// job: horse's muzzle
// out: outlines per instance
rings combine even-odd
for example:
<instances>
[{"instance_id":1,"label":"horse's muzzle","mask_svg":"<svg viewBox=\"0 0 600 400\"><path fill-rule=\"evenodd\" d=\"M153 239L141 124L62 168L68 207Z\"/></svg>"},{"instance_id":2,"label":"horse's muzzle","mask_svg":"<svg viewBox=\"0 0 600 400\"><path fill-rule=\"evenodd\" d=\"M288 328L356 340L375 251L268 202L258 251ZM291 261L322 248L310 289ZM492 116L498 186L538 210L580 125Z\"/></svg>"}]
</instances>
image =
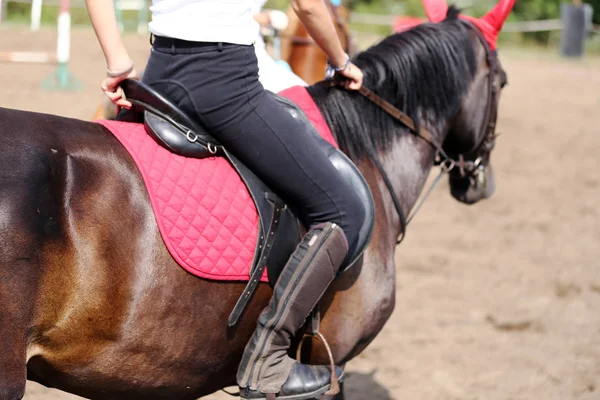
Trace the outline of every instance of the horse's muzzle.
<instances>
[{"instance_id":1,"label":"horse's muzzle","mask_svg":"<svg viewBox=\"0 0 600 400\"><path fill-rule=\"evenodd\" d=\"M463 177L459 175L450 174L449 181L451 194L456 200L469 205L474 204L493 195L495 191L495 177L493 169L489 163L488 165L478 170L477 174L469 175Z\"/></svg>"}]
</instances>

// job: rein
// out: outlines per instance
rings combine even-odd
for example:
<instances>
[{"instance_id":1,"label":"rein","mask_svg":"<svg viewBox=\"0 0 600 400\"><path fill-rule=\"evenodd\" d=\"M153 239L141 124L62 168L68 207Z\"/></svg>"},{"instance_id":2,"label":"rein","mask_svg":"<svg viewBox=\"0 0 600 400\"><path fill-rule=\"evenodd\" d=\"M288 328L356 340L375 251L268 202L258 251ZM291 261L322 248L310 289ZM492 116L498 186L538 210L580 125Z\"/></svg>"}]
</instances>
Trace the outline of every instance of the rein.
<instances>
[{"instance_id":1,"label":"rein","mask_svg":"<svg viewBox=\"0 0 600 400\"><path fill-rule=\"evenodd\" d=\"M490 153L494 146L497 135L495 131L497 115L496 99L497 89L494 84L494 80L496 68L496 56L491 50L486 40L478 29L468 22L463 22L474 31L484 46L486 53L486 58L489 68L488 90L489 96L481 130L485 129L486 133L481 142L468 152L457 154L454 158L446 153L442 146L428 130L422 127L417 128L413 119L396 107L363 85L358 91L362 95L392 117L407 127L411 133L422 139L432 146L436 152L436 158L433 165L440 165L441 171L419 202L414 207L407 219L402 208L399 199L394 190L391 182L376 154L370 154L371 158L379 171L390 194L401 224L401 229L397 244L399 244L404 240L407 226L419 210L441 178L444 173L450 173L457 168L461 177L476 177L486 167L482 163L484 156ZM473 161L465 160L464 155L474 153L478 156ZM330 86L338 86L339 81L330 80Z\"/></svg>"},{"instance_id":2,"label":"rein","mask_svg":"<svg viewBox=\"0 0 600 400\"><path fill-rule=\"evenodd\" d=\"M422 127L418 131L413 119L396 107L379 96L363 85L358 92L384 111L393 118L397 120L407 127L413 133L424 140L437 150L435 151L447 160L450 159L444 151L441 145L437 143L433 136L429 131ZM395 208L400 220L401 230L397 243L398 245L404 240L408 223L413 219L415 215L441 178L444 171L444 164L442 164L442 169L440 174L429 188L426 194L421 200L412 213L407 218L403 210L399 199L394 190L388 175L376 154L369 154L384 181L393 202ZM452 169L454 165L449 165L448 172Z\"/></svg>"}]
</instances>

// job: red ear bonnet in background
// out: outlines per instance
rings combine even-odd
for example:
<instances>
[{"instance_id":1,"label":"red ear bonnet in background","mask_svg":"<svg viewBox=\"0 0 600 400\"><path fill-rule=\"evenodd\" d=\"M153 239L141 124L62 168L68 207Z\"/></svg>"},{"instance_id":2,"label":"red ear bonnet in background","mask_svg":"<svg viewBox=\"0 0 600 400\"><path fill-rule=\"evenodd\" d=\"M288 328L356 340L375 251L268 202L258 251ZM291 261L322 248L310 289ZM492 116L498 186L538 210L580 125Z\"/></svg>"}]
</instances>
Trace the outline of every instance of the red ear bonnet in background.
<instances>
[{"instance_id":1,"label":"red ear bonnet in background","mask_svg":"<svg viewBox=\"0 0 600 400\"><path fill-rule=\"evenodd\" d=\"M504 23L511 11L516 0L500 0L492 10L482 18L476 18L462 15L459 17L471 22L480 29L489 45L492 50L496 50L496 44L498 36ZM440 22L445 19L448 9L446 0L423 0L423 4L428 18L431 22Z\"/></svg>"}]
</instances>

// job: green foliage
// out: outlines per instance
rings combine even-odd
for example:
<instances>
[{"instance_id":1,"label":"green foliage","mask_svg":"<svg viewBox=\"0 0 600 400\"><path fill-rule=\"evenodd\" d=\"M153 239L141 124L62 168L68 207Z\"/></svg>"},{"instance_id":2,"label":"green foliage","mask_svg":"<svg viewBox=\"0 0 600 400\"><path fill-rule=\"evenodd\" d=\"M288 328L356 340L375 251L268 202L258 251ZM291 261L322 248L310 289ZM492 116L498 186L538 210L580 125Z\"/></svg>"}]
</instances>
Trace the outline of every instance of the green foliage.
<instances>
[{"instance_id":1,"label":"green foliage","mask_svg":"<svg viewBox=\"0 0 600 400\"><path fill-rule=\"evenodd\" d=\"M593 22L596 24L600 24L600 0L588 0L584 2L590 4L593 8L594 13L593 14Z\"/></svg>"},{"instance_id":2,"label":"green foliage","mask_svg":"<svg viewBox=\"0 0 600 400\"><path fill-rule=\"evenodd\" d=\"M560 14L560 0L518 0L515 4L513 12L520 20L537 20L558 18Z\"/></svg>"},{"instance_id":3,"label":"green foliage","mask_svg":"<svg viewBox=\"0 0 600 400\"><path fill-rule=\"evenodd\" d=\"M345 0L354 12L398 15L421 16L425 15L421 0ZM517 0L509 19L515 21L531 21L560 18L560 11L561 3L572 2L569 0ZM453 4L462 9L464 14L471 15L478 17L484 15L495 5L498 0L448 0L448 4ZM557 38L556 32L535 32L512 36L518 36L527 41L532 41L539 44L554 44ZM600 24L600 0L583 0L593 6L594 13L594 23Z\"/></svg>"},{"instance_id":4,"label":"green foliage","mask_svg":"<svg viewBox=\"0 0 600 400\"><path fill-rule=\"evenodd\" d=\"M422 0L343 0L345 5L354 12L363 13L388 15L425 16ZM560 18L560 7L563 2L571 3L571 0L517 0L513 11L508 20L521 21L530 21ZM448 0L448 4L454 4L463 10L464 14L478 16L485 14L499 0ZM7 16L12 22L30 23L31 4L27 4L10 2L7 6ZM519 38L541 44L555 44L557 37L557 33L539 32L523 34L504 34L512 41ZM42 25L55 24L57 19L58 7L44 5L42 15ZM71 8L73 25L89 24L89 20L86 10L82 8ZM360 31L386 35L390 33L392 27L380 26L352 26ZM290 4L290 0L268 0L265 7L286 10ZM600 0L583 0L593 6L594 13L594 24L600 24ZM123 12L124 21L137 21L137 14L133 11Z\"/></svg>"},{"instance_id":5,"label":"green foliage","mask_svg":"<svg viewBox=\"0 0 600 400\"><path fill-rule=\"evenodd\" d=\"M22 23L30 23L31 17L31 4L17 3L9 2L7 5L7 16L10 21ZM43 6L42 9L41 23L44 25L56 24L58 16L59 8L54 6ZM86 8L71 8L70 10L72 22L75 25L82 25L90 23Z\"/></svg>"},{"instance_id":6,"label":"green foliage","mask_svg":"<svg viewBox=\"0 0 600 400\"><path fill-rule=\"evenodd\" d=\"M368 9L372 13L385 14L396 11L399 14L414 16L424 16L422 0L345 0L345 2L351 9L363 12ZM512 17L519 20L527 20L531 21L535 20L560 18L560 4L563 2L571 2L568 0L518 0L515 4ZM480 16L493 7L497 0L448 0L448 4L454 4L459 7L464 9L464 13L473 15ZM584 0L585 3L589 3L594 8L594 19L595 23L600 23L600 0Z\"/></svg>"},{"instance_id":7,"label":"green foliage","mask_svg":"<svg viewBox=\"0 0 600 400\"><path fill-rule=\"evenodd\" d=\"M513 15L520 20L527 21L531 21L549 19L556 19L560 18L560 9L562 3L572 3L561 0L520 0L516 2L513 12ZM533 40L539 43L549 43L553 35L547 32L536 32L522 35L527 39ZM590 4L594 10L593 19L596 23L600 23L600 0L587 0L583 2Z\"/></svg>"}]
</instances>

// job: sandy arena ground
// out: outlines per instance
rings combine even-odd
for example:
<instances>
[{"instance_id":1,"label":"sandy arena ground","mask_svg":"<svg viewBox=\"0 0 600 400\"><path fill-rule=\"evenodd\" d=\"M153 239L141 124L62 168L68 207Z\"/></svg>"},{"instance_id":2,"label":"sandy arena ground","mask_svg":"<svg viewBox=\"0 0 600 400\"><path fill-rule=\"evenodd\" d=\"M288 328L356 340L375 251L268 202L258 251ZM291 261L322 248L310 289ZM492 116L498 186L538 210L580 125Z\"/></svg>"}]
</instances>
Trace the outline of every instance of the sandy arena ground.
<instances>
[{"instance_id":1,"label":"sandy arena ground","mask_svg":"<svg viewBox=\"0 0 600 400\"><path fill-rule=\"evenodd\" d=\"M548 54L509 50L501 57L511 82L503 94L499 122L500 137L493 159L497 174L498 190L493 198L470 208L451 199L446 183L437 188L409 229L406 241L398 248L397 307L387 325L370 347L348 366L347 399L417 399L421 400L474 399L505 400L600 399L600 222L597 202L600 198L600 178L598 158L600 151L600 58L569 62ZM75 30L72 39L72 72L85 86L80 93L41 92L38 84L52 72L52 66L0 64L0 106L60 114L89 120L102 96L98 87L104 71L103 59L91 31ZM0 51L54 51L55 32L47 31L34 35L26 31L0 28ZM30 384L25 400L76 399L68 394ZM147 37L127 36L127 44L138 65L142 66L149 49ZM219 394L207 397L214 400L230 398Z\"/></svg>"}]
</instances>

